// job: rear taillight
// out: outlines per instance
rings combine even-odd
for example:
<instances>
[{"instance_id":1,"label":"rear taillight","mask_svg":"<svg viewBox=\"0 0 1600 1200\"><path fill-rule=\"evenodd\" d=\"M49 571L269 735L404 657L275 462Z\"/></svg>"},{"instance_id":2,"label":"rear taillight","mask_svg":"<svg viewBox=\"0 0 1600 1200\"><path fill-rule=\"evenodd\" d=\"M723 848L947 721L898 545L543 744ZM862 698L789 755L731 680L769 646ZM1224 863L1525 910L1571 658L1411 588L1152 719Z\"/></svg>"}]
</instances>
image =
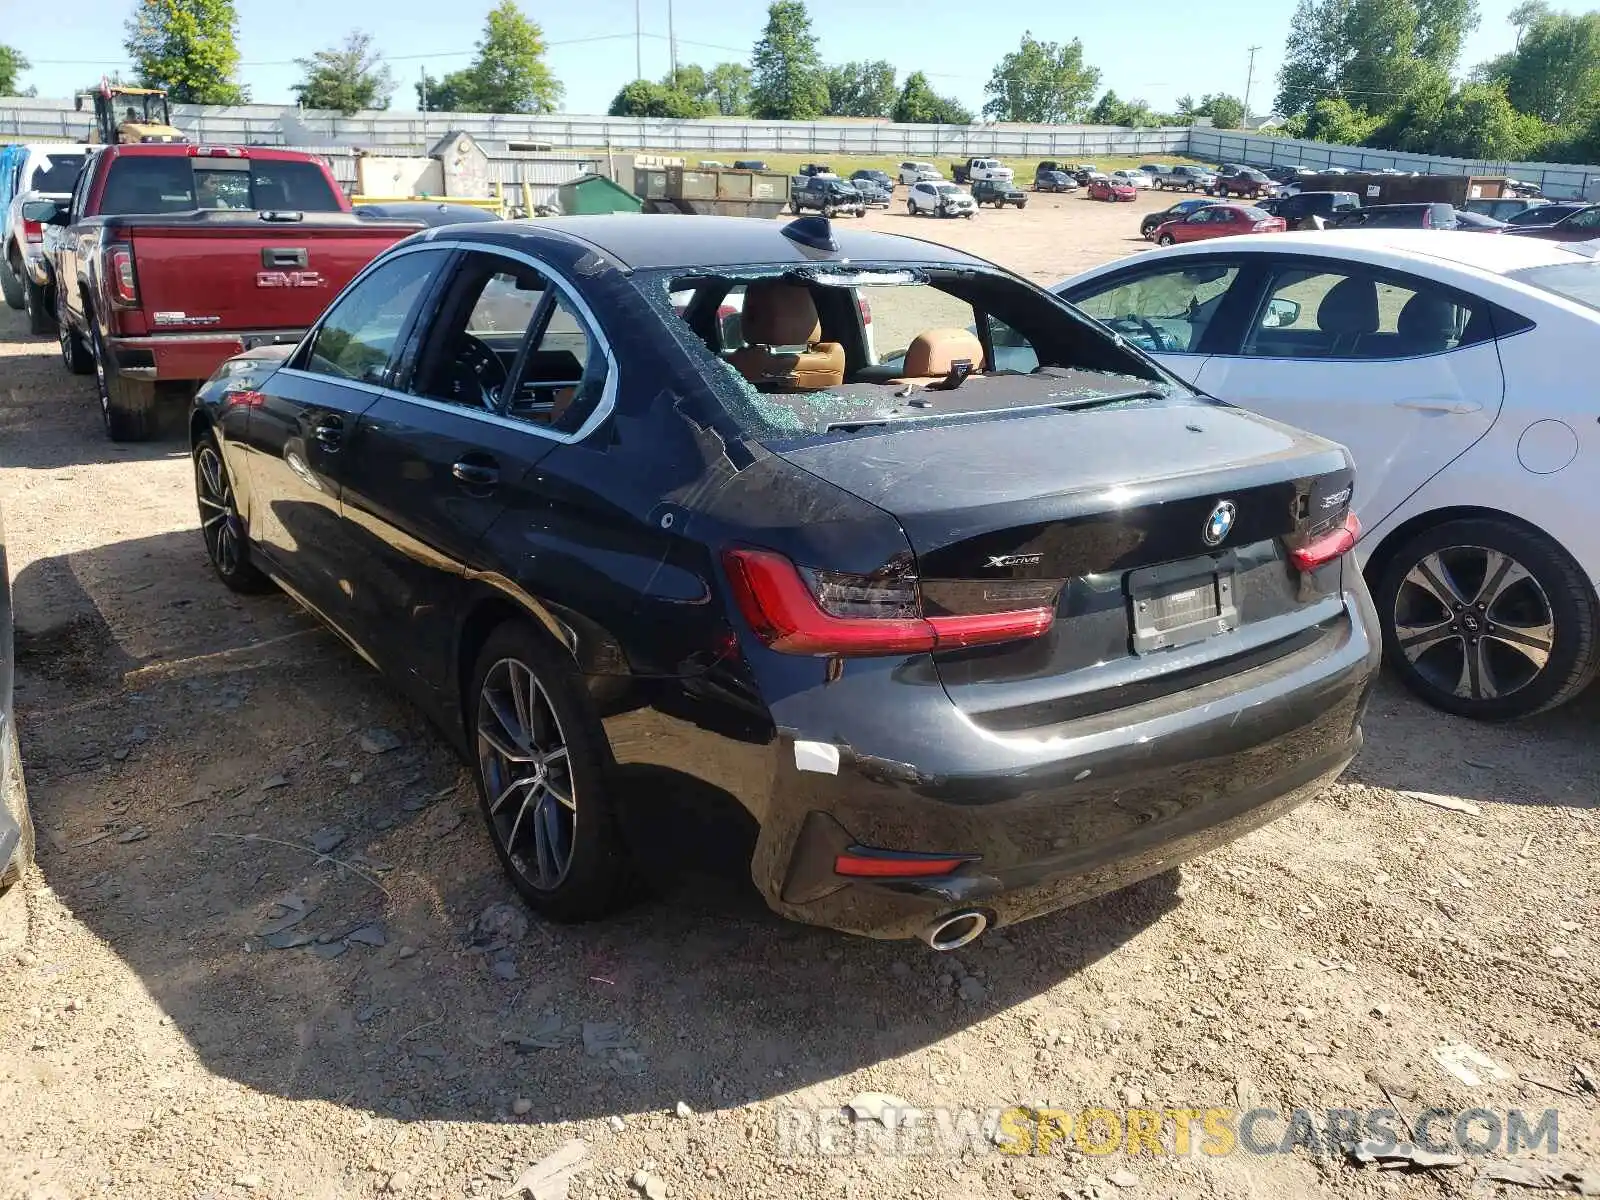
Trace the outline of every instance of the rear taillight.
<instances>
[{"instance_id":1,"label":"rear taillight","mask_svg":"<svg viewBox=\"0 0 1600 1200\"><path fill-rule=\"evenodd\" d=\"M854 846L835 857L834 874L847 877L881 879L938 877L951 874L967 863L980 860L978 855L943 855L913 852L895 852L866 847Z\"/></svg>"},{"instance_id":2,"label":"rear taillight","mask_svg":"<svg viewBox=\"0 0 1600 1200\"><path fill-rule=\"evenodd\" d=\"M1302 571L1311 571L1332 562L1350 552L1354 547L1360 535L1360 524L1354 513L1348 515L1341 526L1316 538L1305 545L1290 552L1291 561L1296 568Z\"/></svg>"},{"instance_id":3,"label":"rear taillight","mask_svg":"<svg viewBox=\"0 0 1600 1200\"><path fill-rule=\"evenodd\" d=\"M871 308L865 296L858 293L858 308L864 325L871 324L872 320Z\"/></svg>"},{"instance_id":4,"label":"rear taillight","mask_svg":"<svg viewBox=\"0 0 1600 1200\"><path fill-rule=\"evenodd\" d=\"M42 243L42 226L40 222L23 219L21 223L24 239L29 242Z\"/></svg>"},{"instance_id":5,"label":"rear taillight","mask_svg":"<svg viewBox=\"0 0 1600 1200\"><path fill-rule=\"evenodd\" d=\"M1431 209L1424 209L1421 218L1421 228L1433 228L1433 218Z\"/></svg>"},{"instance_id":6,"label":"rear taillight","mask_svg":"<svg viewBox=\"0 0 1600 1200\"><path fill-rule=\"evenodd\" d=\"M801 569L776 552L748 549L725 550L723 560L737 605L753 633L772 649L789 654L859 656L905 654L992 644L1041 636L1053 626L1056 585L1026 580L1022 586L1035 603L1048 595L1050 604L1008 610L925 616L917 577L905 572L864 575ZM1009 581L996 581L988 589L1004 588Z\"/></svg>"},{"instance_id":7,"label":"rear taillight","mask_svg":"<svg viewBox=\"0 0 1600 1200\"><path fill-rule=\"evenodd\" d=\"M114 303L124 307L138 307L139 298L132 247L126 243L109 246L106 252L106 272L109 289Z\"/></svg>"}]
</instances>

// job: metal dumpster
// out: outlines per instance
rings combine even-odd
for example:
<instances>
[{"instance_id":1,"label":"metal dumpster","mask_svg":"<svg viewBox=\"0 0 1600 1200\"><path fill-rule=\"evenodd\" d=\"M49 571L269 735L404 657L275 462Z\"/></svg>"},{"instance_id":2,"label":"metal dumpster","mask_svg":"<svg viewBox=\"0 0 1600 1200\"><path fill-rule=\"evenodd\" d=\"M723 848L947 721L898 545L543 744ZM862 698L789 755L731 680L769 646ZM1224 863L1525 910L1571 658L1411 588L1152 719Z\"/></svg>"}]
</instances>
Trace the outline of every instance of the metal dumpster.
<instances>
[{"instance_id":1,"label":"metal dumpster","mask_svg":"<svg viewBox=\"0 0 1600 1200\"><path fill-rule=\"evenodd\" d=\"M677 166L636 168L635 191L643 200L645 210L651 212L772 218L784 209L789 200L789 176L779 172L726 169L705 169Z\"/></svg>"}]
</instances>

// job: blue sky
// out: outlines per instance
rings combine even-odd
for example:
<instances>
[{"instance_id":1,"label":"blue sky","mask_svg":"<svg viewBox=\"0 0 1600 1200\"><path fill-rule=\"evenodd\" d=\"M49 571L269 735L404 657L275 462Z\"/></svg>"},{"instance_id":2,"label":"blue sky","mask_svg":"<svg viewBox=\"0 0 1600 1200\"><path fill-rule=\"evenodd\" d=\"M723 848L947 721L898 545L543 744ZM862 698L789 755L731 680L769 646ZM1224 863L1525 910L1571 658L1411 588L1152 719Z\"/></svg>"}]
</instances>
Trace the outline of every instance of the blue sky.
<instances>
[{"instance_id":1,"label":"blue sky","mask_svg":"<svg viewBox=\"0 0 1600 1200\"><path fill-rule=\"evenodd\" d=\"M966 0L807 0L826 61L886 58L904 75L915 68L928 72L937 88L978 109L989 72L999 57L1016 46L1025 28L1045 40L1082 39L1088 61L1102 70L1101 85L1167 109L1180 94L1224 91L1243 92L1250 44L1259 45L1251 110L1269 107L1293 2L1278 0L1247 6L1204 5L1191 0L1145 0L1137 4L1095 2L1066 6L1054 0L1015 0L993 8ZM415 109L414 81L421 65L437 76L466 64L493 0L390 0L364 5L314 0L237 0L244 79L258 103L288 103L299 71L288 61L336 41L353 25L372 32L401 82L392 107ZM69 38L57 20L23 0L1 0L0 40L18 47L36 65L24 78L44 96L64 97L126 63L120 41L132 0L75 0ZM603 113L615 91L635 74L635 0L586 0L582 3L549 4L530 1L523 6L552 43L550 62L566 88L565 110L577 113ZM680 62L744 61L765 20L765 0L675 0L672 11ZM1504 19L1516 0L1480 0L1483 20L1462 58L1463 70L1510 47L1514 35ZM642 10L644 74L652 79L665 73L669 61L667 0L638 0Z\"/></svg>"}]
</instances>

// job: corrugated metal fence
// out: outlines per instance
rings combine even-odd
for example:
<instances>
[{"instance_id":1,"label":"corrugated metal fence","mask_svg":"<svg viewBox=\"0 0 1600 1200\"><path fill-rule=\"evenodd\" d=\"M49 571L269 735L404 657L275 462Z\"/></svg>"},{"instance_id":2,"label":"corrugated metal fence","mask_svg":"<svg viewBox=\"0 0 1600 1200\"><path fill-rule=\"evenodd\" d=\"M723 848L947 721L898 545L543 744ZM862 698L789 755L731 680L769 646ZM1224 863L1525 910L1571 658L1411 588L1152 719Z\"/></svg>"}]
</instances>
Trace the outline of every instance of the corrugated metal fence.
<instances>
[{"instance_id":1,"label":"corrugated metal fence","mask_svg":"<svg viewBox=\"0 0 1600 1200\"><path fill-rule=\"evenodd\" d=\"M173 121L197 140L310 147L343 160L358 147L390 153L423 153L449 130L465 130L483 142L504 182L551 184L521 151L572 149L648 149L711 157L775 152L935 159L981 156L1091 160L1100 156L1160 157L1184 154L1200 160L1402 169L1434 173L1507 174L1542 185L1550 196L1582 196L1600 185L1600 166L1466 160L1374 150L1199 128L1134 130L1097 126L1038 126L1016 125L937 126L842 120L802 123L765 122L732 118L684 121L555 114L540 115L362 112L350 117L272 105L212 107L176 105ZM0 141L87 138L93 114L76 111L73 102L30 98L0 98Z\"/></svg>"}]
</instances>

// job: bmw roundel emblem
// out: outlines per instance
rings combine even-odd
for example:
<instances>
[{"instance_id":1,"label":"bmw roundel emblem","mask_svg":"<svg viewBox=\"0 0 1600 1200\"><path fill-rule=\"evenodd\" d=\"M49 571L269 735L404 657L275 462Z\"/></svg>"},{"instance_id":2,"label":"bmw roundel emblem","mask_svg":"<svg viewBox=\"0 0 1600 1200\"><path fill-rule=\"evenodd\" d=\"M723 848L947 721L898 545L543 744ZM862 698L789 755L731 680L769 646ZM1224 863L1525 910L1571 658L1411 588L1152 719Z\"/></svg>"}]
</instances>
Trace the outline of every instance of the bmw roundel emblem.
<instances>
[{"instance_id":1,"label":"bmw roundel emblem","mask_svg":"<svg viewBox=\"0 0 1600 1200\"><path fill-rule=\"evenodd\" d=\"M1209 546L1216 546L1224 541L1234 525L1236 513L1235 505L1230 501L1224 500L1218 502L1210 513L1203 530L1203 540Z\"/></svg>"}]
</instances>

